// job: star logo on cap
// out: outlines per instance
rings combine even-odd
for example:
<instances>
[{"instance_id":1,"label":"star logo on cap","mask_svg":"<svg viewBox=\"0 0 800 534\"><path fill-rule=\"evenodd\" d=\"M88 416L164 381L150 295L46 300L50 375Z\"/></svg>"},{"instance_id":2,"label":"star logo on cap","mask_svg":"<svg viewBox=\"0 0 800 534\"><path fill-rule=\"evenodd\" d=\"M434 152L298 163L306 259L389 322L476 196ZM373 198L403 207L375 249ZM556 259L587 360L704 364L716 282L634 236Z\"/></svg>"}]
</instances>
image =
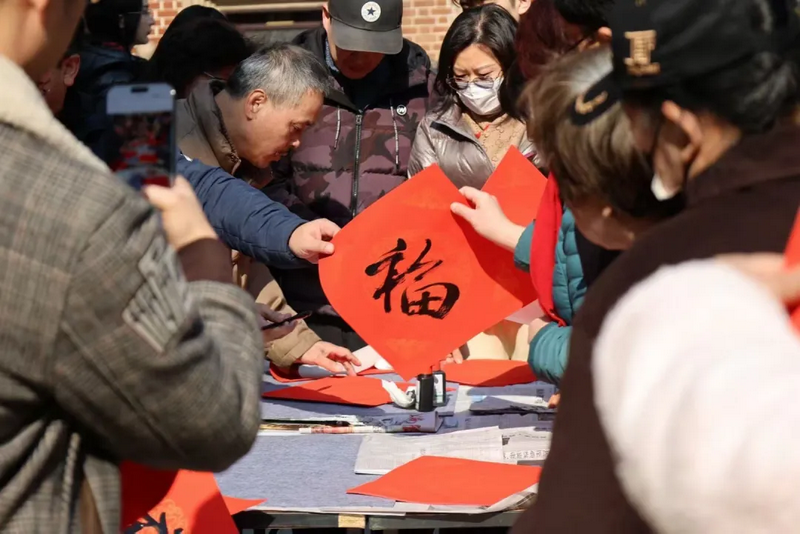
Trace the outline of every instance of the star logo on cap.
<instances>
[{"instance_id":1,"label":"star logo on cap","mask_svg":"<svg viewBox=\"0 0 800 534\"><path fill-rule=\"evenodd\" d=\"M407 106L400 104L397 108L397 114L400 116L404 116L406 115L408 111Z\"/></svg>"},{"instance_id":2,"label":"star logo on cap","mask_svg":"<svg viewBox=\"0 0 800 534\"><path fill-rule=\"evenodd\" d=\"M366 22L373 23L379 20L381 15L381 9L380 5L373 1L371 1L364 4L362 8L361 13L362 17Z\"/></svg>"}]
</instances>

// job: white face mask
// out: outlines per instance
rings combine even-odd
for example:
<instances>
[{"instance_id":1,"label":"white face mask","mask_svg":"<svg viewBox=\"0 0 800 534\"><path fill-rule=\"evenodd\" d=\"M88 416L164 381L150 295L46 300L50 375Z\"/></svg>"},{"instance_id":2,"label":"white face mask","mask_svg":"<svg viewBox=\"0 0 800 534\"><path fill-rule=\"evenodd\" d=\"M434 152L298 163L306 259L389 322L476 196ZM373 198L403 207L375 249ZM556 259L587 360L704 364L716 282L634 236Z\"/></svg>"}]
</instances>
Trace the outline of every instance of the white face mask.
<instances>
[{"instance_id":1,"label":"white face mask","mask_svg":"<svg viewBox=\"0 0 800 534\"><path fill-rule=\"evenodd\" d=\"M676 190L672 191L668 189L659 175L655 172L651 184L651 189L656 199L661 202L669 200L675 197L681 190Z\"/></svg>"},{"instance_id":2,"label":"white face mask","mask_svg":"<svg viewBox=\"0 0 800 534\"><path fill-rule=\"evenodd\" d=\"M501 110L501 105L498 94L503 78L496 78L492 87L488 88L481 87L474 83L470 83L466 89L457 91L462 103L475 114L482 117L494 115Z\"/></svg>"}]
</instances>

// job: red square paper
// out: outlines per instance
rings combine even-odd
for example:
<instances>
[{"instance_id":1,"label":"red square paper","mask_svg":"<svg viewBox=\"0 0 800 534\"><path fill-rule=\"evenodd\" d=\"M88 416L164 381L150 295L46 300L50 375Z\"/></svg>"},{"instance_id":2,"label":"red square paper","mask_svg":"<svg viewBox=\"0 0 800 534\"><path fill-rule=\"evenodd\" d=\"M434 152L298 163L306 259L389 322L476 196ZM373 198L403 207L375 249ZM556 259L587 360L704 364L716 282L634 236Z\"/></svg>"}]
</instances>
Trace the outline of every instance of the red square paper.
<instances>
[{"instance_id":1,"label":"red square paper","mask_svg":"<svg viewBox=\"0 0 800 534\"><path fill-rule=\"evenodd\" d=\"M324 290L333 307L360 336L390 363L396 372L406 380L429 371L451 352L475 336L536 299L529 275L516 268L511 254L478 235L466 222L456 218L449 207L454 203L465 203L465 199L437 166L432 166L391 192L353 220L335 238L336 253L320 262L320 276ZM543 177L539 171L513 149L507 157L512 162L497 169L504 174L491 179L489 185L502 206L508 206L516 223L526 224L534 219L540 201ZM513 181L513 187L503 187L507 180Z\"/></svg>"},{"instance_id":2,"label":"red square paper","mask_svg":"<svg viewBox=\"0 0 800 534\"><path fill-rule=\"evenodd\" d=\"M497 387L536 382L536 377L528 363L508 360L468 360L460 364L450 364L443 367L448 381L468 386Z\"/></svg>"},{"instance_id":3,"label":"red square paper","mask_svg":"<svg viewBox=\"0 0 800 534\"><path fill-rule=\"evenodd\" d=\"M435 505L468 506L491 506L538 483L541 472L540 467L474 461L470 460L427 456L416 459L388 473L377 480L349 490L348 493L385 498L397 501Z\"/></svg>"},{"instance_id":4,"label":"red square paper","mask_svg":"<svg viewBox=\"0 0 800 534\"><path fill-rule=\"evenodd\" d=\"M391 398L388 392L382 387L382 380L357 376L349 377L331 377L314 380L263 394L264 398L315 402L373 407L391 403ZM403 389L407 388L407 384L398 384Z\"/></svg>"}]
</instances>

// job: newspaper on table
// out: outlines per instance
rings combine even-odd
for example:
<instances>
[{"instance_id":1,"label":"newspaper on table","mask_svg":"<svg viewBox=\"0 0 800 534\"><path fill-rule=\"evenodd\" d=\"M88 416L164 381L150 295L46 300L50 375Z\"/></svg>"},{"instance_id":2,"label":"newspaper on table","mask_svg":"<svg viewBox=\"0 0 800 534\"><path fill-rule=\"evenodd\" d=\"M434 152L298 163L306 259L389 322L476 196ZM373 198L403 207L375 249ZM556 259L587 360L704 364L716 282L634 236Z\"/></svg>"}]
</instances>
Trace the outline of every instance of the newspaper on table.
<instances>
[{"instance_id":1,"label":"newspaper on table","mask_svg":"<svg viewBox=\"0 0 800 534\"><path fill-rule=\"evenodd\" d=\"M452 433L417 437L398 436L379 434L365 436L358 451L355 467L356 474L383 475L417 458L424 456L435 456L456 458L499 463L504 463L503 448L503 432L497 427L493 427Z\"/></svg>"},{"instance_id":2,"label":"newspaper on table","mask_svg":"<svg viewBox=\"0 0 800 534\"><path fill-rule=\"evenodd\" d=\"M552 436L552 431L542 431L535 429L514 429L503 431L503 450L504 460L508 463L515 463L525 465L541 465L547 457L549 453Z\"/></svg>"},{"instance_id":3,"label":"newspaper on table","mask_svg":"<svg viewBox=\"0 0 800 534\"><path fill-rule=\"evenodd\" d=\"M455 432L463 430L474 430L480 428L487 428L498 427L502 429L513 428L533 428L544 427L543 430L549 430L549 422L543 423L539 421L539 415L534 413L522 414L478 414L468 412L464 413L458 413L452 416L442 418L441 432Z\"/></svg>"}]
</instances>

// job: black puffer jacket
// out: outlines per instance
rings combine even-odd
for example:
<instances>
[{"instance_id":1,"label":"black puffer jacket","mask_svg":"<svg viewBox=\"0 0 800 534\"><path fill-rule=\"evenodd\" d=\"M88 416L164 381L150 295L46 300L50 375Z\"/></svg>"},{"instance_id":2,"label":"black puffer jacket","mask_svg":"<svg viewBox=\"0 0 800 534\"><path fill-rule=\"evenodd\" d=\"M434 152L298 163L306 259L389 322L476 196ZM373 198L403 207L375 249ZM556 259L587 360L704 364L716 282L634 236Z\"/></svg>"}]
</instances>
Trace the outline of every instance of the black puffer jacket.
<instances>
[{"instance_id":1,"label":"black puffer jacket","mask_svg":"<svg viewBox=\"0 0 800 534\"><path fill-rule=\"evenodd\" d=\"M106 98L109 91L115 85L134 83L140 78L145 61L132 55L122 47L104 45L87 45L81 52L81 68L75 84L69 91L61 119L67 127L78 139L91 148L96 155L108 163L113 159L112 155L116 153L118 148L108 134L112 127L111 121L106 112Z\"/></svg>"}]
</instances>

